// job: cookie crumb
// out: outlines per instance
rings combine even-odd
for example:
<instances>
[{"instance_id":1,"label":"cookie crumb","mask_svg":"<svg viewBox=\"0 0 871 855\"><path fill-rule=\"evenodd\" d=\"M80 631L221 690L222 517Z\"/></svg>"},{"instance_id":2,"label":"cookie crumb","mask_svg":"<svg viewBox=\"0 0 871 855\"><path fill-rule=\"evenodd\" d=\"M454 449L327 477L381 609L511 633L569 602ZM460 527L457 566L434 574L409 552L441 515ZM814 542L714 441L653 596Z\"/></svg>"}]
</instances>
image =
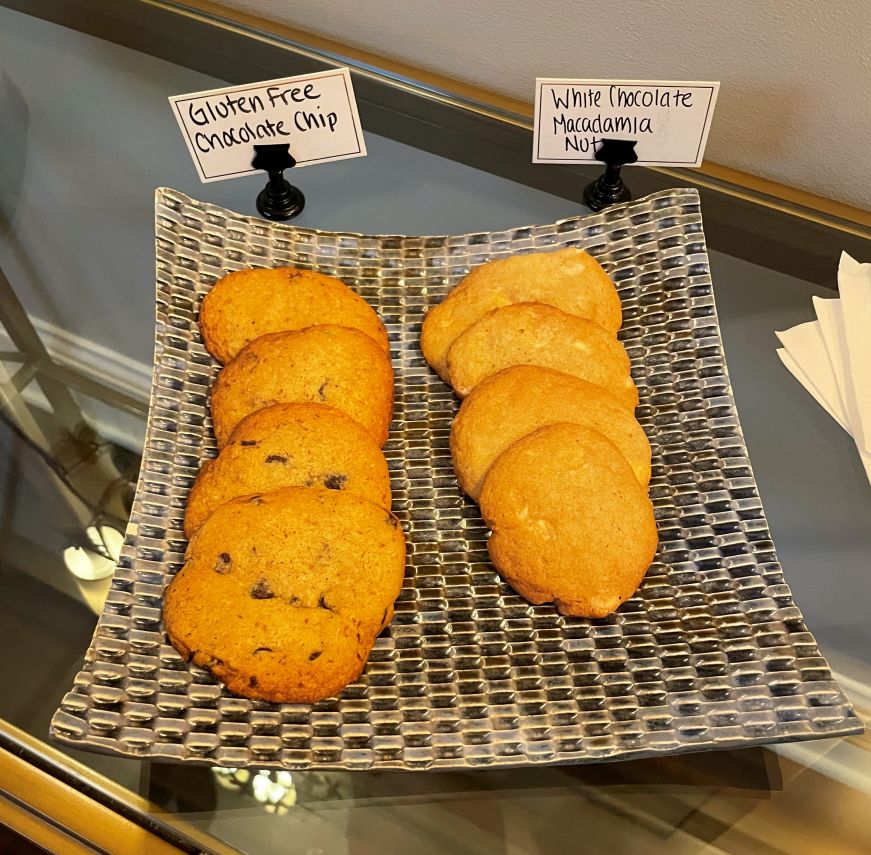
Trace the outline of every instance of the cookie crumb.
<instances>
[{"instance_id":1,"label":"cookie crumb","mask_svg":"<svg viewBox=\"0 0 871 855\"><path fill-rule=\"evenodd\" d=\"M215 572L222 575L231 572L231 558L230 554L226 552L223 552L219 554L214 567Z\"/></svg>"},{"instance_id":2,"label":"cookie crumb","mask_svg":"<svg viewBox=\"0 0 871 855\"><path fill-rule=\"evenodd\" d=\"M251 496L248 501L253 504L258 505L263 504L262 494L257 494Z\"/></svg>"},{"instance_id":3,"label":"cookie crumb","mask_svg":"<svg viewBox=\"0 0 871 855\"><path fill-rule=\"evenodd\" d=\"M249 686L254 687L258 686L258 681L256 676L251 676L249 680Z\"/></svg>"},{"instance_id":4,"label":"cookie crumb","mask_svg":"<svg viewBox=\"0 0 871 855\"><path fill-rule=\"evenodd\" d=\"M268 463L276 463L287 464L288 458L284 456L275 454L271 454L266 457L265 461L268 465Z\"/></svg>"},{"instance_id":5,"label":"cookie crumb","mask_svg":"<svg viewBox=\"0 0 871 855\"><path fill-rule=\"evenodd\" d=\"M332 490L342 490L348 479L348 476L344 474L332 473L324 477L323 483L326 488Z\"/></svg>"},{"instance_id":6,"label":"cookie crumb","mask_svg":"<svg viewBox=\"0 0 871 855\"><path fill-rule=\"evenodd\" d=\"M263 646L264 647L259 647L254 650L255 655L262 652L274 652L272 648Z\"/></svg>"},{"instance_id":7,"label":"cookie crumb","mask_svg":"<svg viewBox=\"0 0 871 855\"><path fill-rule=\"evenodd\" d=\"M318 396L321 401L323 401L326 399L325 392L326 389L329 384L329 380L325 380L320 386L317 391Z\"/></svg>"},{"instance_id":8,"label":"cookie crumb","mask_svg":"<svg viewBox=\"0 0 871 855\"><path fill-rule=\"evenodd\" d=\"M254 440L241 440L240 443L241 446L252 447L258 445L258 441Z\"/></svg>"},{"instance_id":9,"label":"cookie crumb","mask_svg":"<svg viewBox=\"0 0 871 855\"><path fill-rule=\"evenodd\" d=\"M318 607L331 611L334 609L327 603L323 594L319 598L318 603Z\"/></svg>"}]
</instances>

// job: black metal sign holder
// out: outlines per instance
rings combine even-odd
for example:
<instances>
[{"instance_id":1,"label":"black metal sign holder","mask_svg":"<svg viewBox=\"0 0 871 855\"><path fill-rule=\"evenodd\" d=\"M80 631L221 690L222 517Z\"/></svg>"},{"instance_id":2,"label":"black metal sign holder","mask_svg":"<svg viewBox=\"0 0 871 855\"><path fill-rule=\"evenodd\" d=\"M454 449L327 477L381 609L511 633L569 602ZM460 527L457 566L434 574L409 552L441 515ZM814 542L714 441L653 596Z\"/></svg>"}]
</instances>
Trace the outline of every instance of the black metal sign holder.
<instances>
[{"instance_id":1,"label":"black metal sign holder","mask_svg":"<svg viewBox=\"0 0 871 855\"><path fill-rule=\"evenodd\" d=\"M600 177L585 187L583 194L583 202L593 211L599 211L613 204L631 200L631 192L621 179L621 166L636 162L638 158L634 150L636 141L604 139L595 154L596 159L606 164L605 170Z\"/></svg>"},{"instance_id":2,"label":"black metal sign holder","mask_svg":"<svg viewBox=\"0 0 871 855\"><path fill-rule=\"evenodd\" d=\"M305 207L305 195L296 187L290 184L283 176L284 170L296 166L296 161L289 152L289 144L266 144L253 146L256 152L252 162L252 168L267 171L270 180L256 198L256 206L259 213L267 219L278 221L286 221L298 216Z\"/></svg>"}]
</instances>

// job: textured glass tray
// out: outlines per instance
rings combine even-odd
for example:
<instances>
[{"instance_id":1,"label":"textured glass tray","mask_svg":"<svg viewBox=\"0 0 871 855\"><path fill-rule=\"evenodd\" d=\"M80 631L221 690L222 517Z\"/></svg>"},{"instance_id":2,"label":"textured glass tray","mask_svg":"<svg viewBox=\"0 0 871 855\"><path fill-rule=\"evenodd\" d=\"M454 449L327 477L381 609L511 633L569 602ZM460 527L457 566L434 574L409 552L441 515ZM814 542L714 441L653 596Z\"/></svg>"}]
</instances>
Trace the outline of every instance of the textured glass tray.
<instances>
[{"instance_id":1,"label":"textured glass tray","mask_svg":"<svg viewBox=\"0 0 871 855\"><path fill-rule=\"evenodd\" d=\"M121 560L84 665L52 721L52 738L77 747L148 759L297 768L458 768L598 761L857 733L863 728L830 673L782 577L745 449L724 363L696 190L679 189L555 224L463 236L411 237L325 233L247 218L164 189L156 197L157 311L155 369L143 465ZM393 623L377 642L363 676L339 697L313 706L268 704L232 697L204 671L183 661L165 639L161 614L163 589L184 560L182 521L186 498L203 457L216 454L206 402L217 367L203 348L196 323L199 300L213 282L230 269L288 264L339 276L378 310L389 330L397 384L395 421L385 450L393 476L394 507L408 538L408 569ZM531 606L502 582L488 562L485 530L476 505L461 495L453 473L447 439L458 401L423 361L418 344L421 318L470 268L496 256L566 245L580 245L598 258L617 284L624 306L623 339L642 400L637 414L653 445L652 493L661 548L639 592L608 620L562 618L552 606Z\"/></svg>"}]
</instances>

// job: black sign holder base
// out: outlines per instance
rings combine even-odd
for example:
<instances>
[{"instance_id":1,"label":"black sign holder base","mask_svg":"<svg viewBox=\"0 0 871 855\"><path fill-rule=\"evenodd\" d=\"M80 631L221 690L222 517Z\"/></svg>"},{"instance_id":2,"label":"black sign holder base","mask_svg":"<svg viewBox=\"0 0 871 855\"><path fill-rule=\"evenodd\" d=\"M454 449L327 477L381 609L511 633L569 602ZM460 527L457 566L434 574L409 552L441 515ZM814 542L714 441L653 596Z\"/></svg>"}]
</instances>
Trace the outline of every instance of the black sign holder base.
<instances>
[{"instance_id":1,"label":"black sign holder base","mask_svg":"<svg viewBox=\"0 0 871 855\"><path fill-rule=\"evenodd\" d=\"M629 189L624 183L621 176L621 169L623 165L636 162L638 158L634 150L636 142L610 139L604 139L595 155L596 159L606 164L605 171L599 178L587 185L583 192L583 201L592 211L596 212L617 203L629 201L632 197Z\"/></svg>"},{"instance_id":2,"label":"black sign holder base","mask_svg":"<svg viewBox=\"0 0 871 855\"><path fill-rule=\"evenodd\" d=\"M283 177L283 171L296 165L296 160L289 154L289 144L254 145L256 154L252 162L252 168L266 171L269 175L269 181L257 197L256 206L259 213L265 218L276 221L286 221L298 216L305 207L305 198L302 192Z\"/></svg>"}]
</instances>

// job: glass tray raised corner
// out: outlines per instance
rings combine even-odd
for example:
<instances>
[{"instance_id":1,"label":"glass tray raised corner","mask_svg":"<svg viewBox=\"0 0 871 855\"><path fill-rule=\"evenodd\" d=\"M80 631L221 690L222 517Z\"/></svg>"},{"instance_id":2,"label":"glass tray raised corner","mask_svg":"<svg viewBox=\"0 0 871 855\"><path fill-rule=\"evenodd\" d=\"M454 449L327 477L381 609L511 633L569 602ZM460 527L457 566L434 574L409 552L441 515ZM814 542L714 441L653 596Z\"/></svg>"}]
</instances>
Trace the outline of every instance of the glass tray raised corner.
<instances>
[{"instance_id":1,"label":"glass tray raised corner","mask_svg":"<svg viewBox=\"0 0 871 855\"><path fill-rule=\"evenodd\" d=\"M121 560L82 670L52 720L51 736L65 744L140 759L287 768L404 769L476 768L600 761L851 734L863 728L834 680L782 577L747 455L725 367L696 190L670 190L593 215L500 232L438 237L366 236L277 225L242 216L164 188L156 193L157 312L155 366L144 459ZM396 415L385 451L392 470L394 507L408 539L408 569L393 623L378 640L363 676L339 697L312 706L267 704L230 696L208 673L183 661L162 633L163 588L184 561L182 520L186 499L203 457L216 454L208 412L208 390L218 368L203 348L196 322L200 298L228 270L289 264L337 275L376 308L388 327L396 376ZM503 583L488 562L485 528L475 504L460 494L452 469L447 440L458 401L423 361L418 341L422 316L472 267L493 257L569 245L582 246L600 261L618 286L626 319L621 333L641 396L638 416L654 448L651 493L659 528L660 550L639 592L608 620L562 618L552 606L531 606Z\"/></svg>"}]
</instances>

